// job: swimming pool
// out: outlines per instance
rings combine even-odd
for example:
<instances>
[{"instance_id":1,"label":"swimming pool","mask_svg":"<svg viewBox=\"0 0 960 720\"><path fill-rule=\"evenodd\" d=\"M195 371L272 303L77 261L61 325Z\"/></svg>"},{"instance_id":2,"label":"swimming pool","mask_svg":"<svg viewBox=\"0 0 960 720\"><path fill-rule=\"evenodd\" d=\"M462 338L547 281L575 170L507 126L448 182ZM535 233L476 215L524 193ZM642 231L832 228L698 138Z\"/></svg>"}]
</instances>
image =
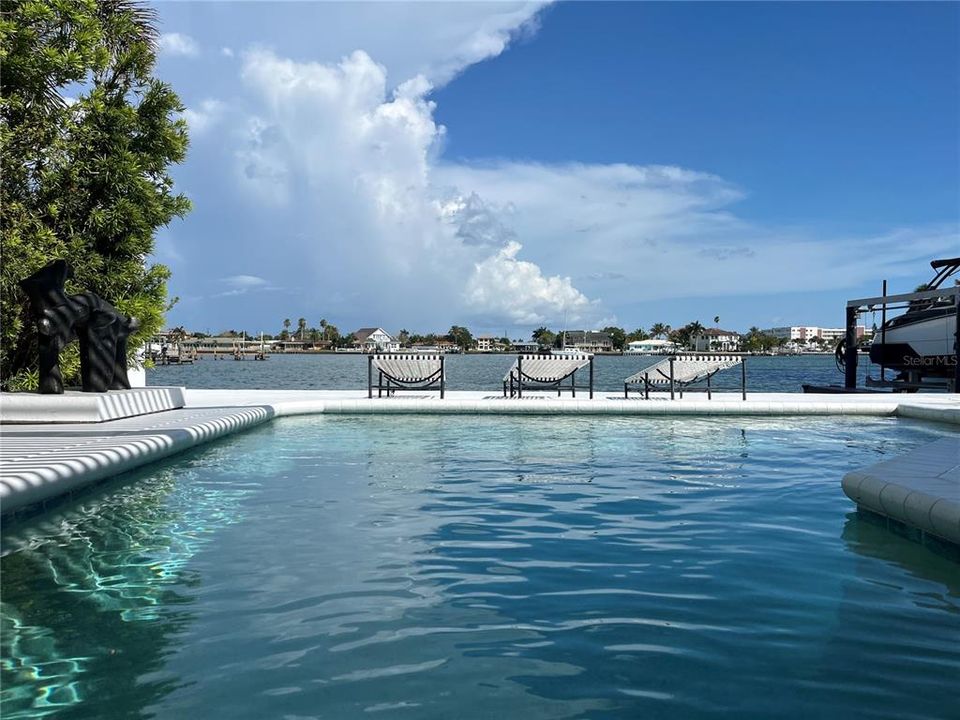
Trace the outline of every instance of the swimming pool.
<instances>
[{"instance_id":1,"label":"swimming pool","mask_svg":"<svg viewBox=\"0 0 960 720\"><path fill-rule=\"evenodd\" d=\"M956 562L858 517L839 487L843 473L955 431L894 419L360 417L285 418L121 479L37 517L4 526L2 566L2 717L345 718L382 714L409 718L709 717L944 717L955 711L960 674L955 638L960 624L960 576Z\"/></svg>"}]
</instances>

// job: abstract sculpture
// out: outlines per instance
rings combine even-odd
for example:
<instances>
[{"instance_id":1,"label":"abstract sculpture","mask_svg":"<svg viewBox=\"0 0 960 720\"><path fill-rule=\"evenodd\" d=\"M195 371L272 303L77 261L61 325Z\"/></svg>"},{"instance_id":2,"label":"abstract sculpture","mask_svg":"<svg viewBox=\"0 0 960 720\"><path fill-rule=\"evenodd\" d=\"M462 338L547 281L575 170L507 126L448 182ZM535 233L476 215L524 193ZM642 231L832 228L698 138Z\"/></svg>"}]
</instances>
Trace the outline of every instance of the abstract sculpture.
<instances>
[{"instance_id":1,"label":"abstract sculpture","mask_svg":"<svg viewBox=\"0 0 960 720\"><path fill-rule=\"evenodd\" d=\"M87 292L68 296L64 289L66 280L73 276L73 269L63 260L55 260L19 283L29 298L38 333L39 347L39 392L45 394L62 394L64 390L59 361L59 353L75 338L79 338L82 391L87 392L105 392L109 389L130 389L127 373L127 338L140 327L136 318L122 315L111 305L93 293Z\"/></svg>"}]
</instances>

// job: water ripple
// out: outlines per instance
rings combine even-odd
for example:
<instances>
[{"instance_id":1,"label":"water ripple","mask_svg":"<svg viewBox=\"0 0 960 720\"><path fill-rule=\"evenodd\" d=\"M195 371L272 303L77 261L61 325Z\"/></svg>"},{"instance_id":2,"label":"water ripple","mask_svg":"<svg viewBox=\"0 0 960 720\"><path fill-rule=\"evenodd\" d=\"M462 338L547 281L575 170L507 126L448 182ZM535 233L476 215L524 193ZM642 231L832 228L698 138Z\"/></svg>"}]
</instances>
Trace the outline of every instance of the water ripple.
<instances>
[{"instance_id":1,"label":"water ripple","mask_svg":"<svg viewBox=\"0 0 960 720\"><path fill-rule=\"evenodd\" d=\"M960 668L954 640L960 621L960 579L955 561L859 518L838 488L846 470L914 447L947 432L939 427L885 420L561 418L357 418L281 420L117 485L3 533L3 717L358 717L373 713L417 718L708 717L946 717L955 706Z\"/></svg>"}]
</instances>

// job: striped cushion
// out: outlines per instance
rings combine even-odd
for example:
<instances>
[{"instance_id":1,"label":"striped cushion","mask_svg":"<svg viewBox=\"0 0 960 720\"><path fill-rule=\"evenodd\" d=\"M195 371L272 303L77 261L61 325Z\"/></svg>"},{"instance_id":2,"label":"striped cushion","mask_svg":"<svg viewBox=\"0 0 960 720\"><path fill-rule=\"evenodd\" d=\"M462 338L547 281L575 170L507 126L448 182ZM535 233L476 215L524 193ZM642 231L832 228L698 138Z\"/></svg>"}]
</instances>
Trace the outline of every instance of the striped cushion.
<instances>
[{"instance_id":1,"label":"striped cushion","mask_svg":"<svg viewBox=\"0 0 960 720\"><path fill-rule=\"evenodd\" d=\"M441 369L440 355L375 355L372 360L373 366L392 379L406 383L421 382L433 378Z\"/></svg>"},{"instance_id":2,"label":"striped cushion","mask_svg":"<svg viewBox=\"0 0 960 720\"><path fill-rule=\"evenodd\" d=\"M509 382L512 377L515 382L519 378L518 373L521 368L525 379L545 383L554 383L567 377L577 370L589 364L591 359L589 355L554 356L534 355L522 355L513 365L504 377L504 382Z\"/></svg>"},{"instance_id":3,"label":"striped cushion","mask_svg":"<svg viewBox=\"0 0 960 720\"><path fill-rule=\"evenodd\" d=\"M673 363L673 375L675 382L688 384L700 381L716 372L739 365L742 361L741 356L693 355L675 357ZM642 384L646 377L651 385L668 385L670 381L670 358L666 358L626 379L625 384Z\"/></svg>"}]
</instances>

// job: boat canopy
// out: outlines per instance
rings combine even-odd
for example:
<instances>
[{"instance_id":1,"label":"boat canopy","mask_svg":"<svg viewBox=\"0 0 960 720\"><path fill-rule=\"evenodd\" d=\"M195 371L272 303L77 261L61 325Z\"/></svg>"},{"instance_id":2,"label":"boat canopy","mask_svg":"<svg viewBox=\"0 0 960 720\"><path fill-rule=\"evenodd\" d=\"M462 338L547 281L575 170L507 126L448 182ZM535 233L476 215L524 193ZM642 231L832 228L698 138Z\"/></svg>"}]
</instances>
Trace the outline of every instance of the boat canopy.
<instances>
[{"instance_id":1,"label":"boat canopy","mask_svg":"<svg viewBox=\"0 0 960 720\"><path fill-rule=\"evenodd\" d=\"M960 257L955 258L941 259L931 261L931 266L936 272L935 276L928 284L929 289L937 289L947 279L960 270Z\"/></svg>"}]
</instances>

